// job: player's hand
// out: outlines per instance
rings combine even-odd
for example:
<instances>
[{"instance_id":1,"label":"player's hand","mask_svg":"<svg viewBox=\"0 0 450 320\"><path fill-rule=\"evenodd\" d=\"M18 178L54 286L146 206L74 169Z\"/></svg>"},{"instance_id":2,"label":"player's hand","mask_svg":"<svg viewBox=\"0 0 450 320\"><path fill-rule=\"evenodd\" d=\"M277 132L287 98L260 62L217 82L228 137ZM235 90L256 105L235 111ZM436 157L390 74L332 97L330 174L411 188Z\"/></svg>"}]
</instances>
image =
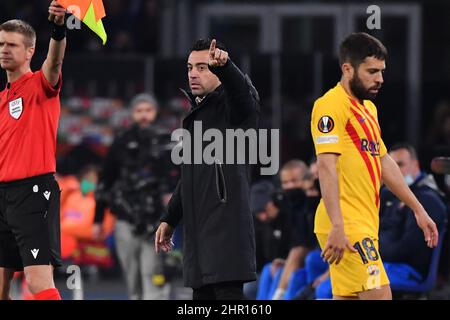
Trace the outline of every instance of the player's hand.
<instances>
[{"instance_id":1,"label":"player's hand","mask_svg":"<svg viewBox=\"0 0 450 320\"><path fill-rule=\"evenodd\" d=\"M327 243L321 254L322 259L330 264L335 263L337 266L342 259L345 251L347 249L353 252L358 252L349 242L345 234L343 226L333 226L328 236Z\"/></svg>"},{"instance_id":2,"label":"player's hand","mask_svg":"<svg viewBox=\"0 0 450 320\"><path fill-rule=\"evenodd\" d=\"M213 39L210 46L209 51L209 58L208 65L214 67L223 66L227 63L228 59L228 52L220 49L216 47L216 41L217 40Z\"/></svg>"},{"instance_id":3,"label":"player's hand","mask_svg":"<svg viewBox=\"0 0 450 320\"><path fill-rule=\"evenodd\" d=\"M172 250L173 246L174 245L172 241L173 229L168 223L164 222L162 222L158 228L156 232L155 239L155 249L158 254L161 250L165 252Z\"/></svg>"},{"instance_id":4,"label":"player's hand","mask_svg":"<svg viewBox=\"0 0 450 320\"><path fill-rule=\"evenodd\" d=\"M52 1L49 7L49 13L53 20L51 21L58 25L62 25L65 23L65 19L66 9L60 5L57 1Z\"/></svg>"},{"instance_id":5,"label":"player's hand","mask_svg":"<svg viewBox=\"0 0 450 320\"><path fill-rule=\"evenodd\" d=\"M428 213L422 208L417 211L414 212L416 220L418 225L422 230L428 247L433 248L437 246L439 238L439 234L436 225L433 220L429 217Z\"/></svg>"}]
</instances>

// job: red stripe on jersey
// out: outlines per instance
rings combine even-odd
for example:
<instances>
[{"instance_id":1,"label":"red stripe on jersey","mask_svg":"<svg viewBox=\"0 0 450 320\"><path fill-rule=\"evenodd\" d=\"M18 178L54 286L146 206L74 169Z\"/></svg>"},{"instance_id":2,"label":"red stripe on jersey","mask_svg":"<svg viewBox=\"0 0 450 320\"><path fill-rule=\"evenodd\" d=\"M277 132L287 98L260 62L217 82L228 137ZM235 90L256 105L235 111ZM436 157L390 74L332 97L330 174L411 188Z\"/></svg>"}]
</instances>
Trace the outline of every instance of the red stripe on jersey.
<instances>
[{"instance_id":1,"label":"red stripe on jersey","mask_svg":"<svg viewBox=\"0 0 450 320\"><path fill-rule=\"evenodd\" d=\"M365 122L358 120L362 118L362 115L352 108L350 108L356 119L358 123L359 123L366 135L371 141L375 141L374 137L375 135L375 132L372 125L369 120L365 121L368 122L371 127L373 134L374 132L374 136L373 137L371 133L371 132L365 123ZM380 166L376 157L374 157L375 166L377 171L377 181L380 181L380 186L381 184L381 175ZM375 194L378 194L377 190ZM378 205L378 200L377 202L377 207Z\"/></svg>"},{"instance_id":2,"label":"red stripe on jersey","mask_svg":"<svg viewBox=\"0 0 450 320\"><path fill-rule=\"evenodd\" d=\"M357 111L352 108L350 108L356 119L364 131L367 136L371 141L375 141L377 137L376 132L370 120L367 119L367 121L361 121L359 120L363 118L363 115L358 112L359 111L363 112L359 109ZM378 174L380 174L380 171L378 167L378 163L379 162L375 161L377 168ZM366 122L368 122L371 130L367 127Z\"/></svg>"},{"instance_id":3,"label":"red stripe on jersey","mask_svg":"<svg viewBox=\"0 0 450 320\"><path fill-rule=\"evenodd\" d=\"M358 134L356 130L350 122L349 120L346 125L346 130L348 134L352 140L355 146L359 152L362 158L365 163L371 177L372 182L374 187L375 197L375 203L378 208L379 204L379 197L374 170L372 165L368 156L365 152L361 150L361 139Z\"/></svg>"},{"instance_id":4,"label":"red stripe on jersey","mask_svg":"<svg viewBox=\"0 0 450 320\"><path fill-rule=\"evenodd\" d=\"M381 133L378 127L378 134L377 136L377 131L375 130L373 125L371 121L369 120L365 121L368 122L372 133L373 133L373 136L369 138L374 141L377 139L381 140ZM381 182L381 173L379 161L379 156L377 160L377 158L374 158L374 159L376 166L379 179ZM364 131L366 132L369 130L366 130L367 128L362 122L361 125ZM375 121L375 124L379 125L376 122ZM371 116L370 113L369 116ZM374 118L372 117L371 117L372 119Z\"/></svg>"},{"instance_id":5,"label":"red stripe on jersey","mask_svg":"<svg viewBox=\"0 0 450 320\"><path fill-rule=\"evenodd\" d=\"M376 120L366 107L367 106L362 105L364 109L365 114L375 123L380 133L381 136L381 129L377 121ZM358 106L357 102L352 99L350 99L351 103L356 107L359 109Z\"/></svg>"},{"instance_id":6,"label":"red stripe on jersey","mask_svg":"<svg viewBox=\"0 0 450 320\"><path fill-rule=\"evenodd\" d=\"M364 110L366 113L372 120L376 125L377 127L379 132L381 133L381 129L378 123L378 122L369 111L370 110L366 110L368 109L364 106Z\"/></svg>"}]
</instances>

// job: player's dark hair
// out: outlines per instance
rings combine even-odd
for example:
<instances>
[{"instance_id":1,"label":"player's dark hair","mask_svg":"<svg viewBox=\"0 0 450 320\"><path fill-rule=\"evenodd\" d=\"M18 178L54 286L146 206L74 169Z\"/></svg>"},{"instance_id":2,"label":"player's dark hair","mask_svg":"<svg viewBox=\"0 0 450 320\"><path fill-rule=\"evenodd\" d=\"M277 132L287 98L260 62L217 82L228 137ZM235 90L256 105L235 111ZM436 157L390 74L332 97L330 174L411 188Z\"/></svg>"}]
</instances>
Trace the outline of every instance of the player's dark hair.
<instances>
[{"instance_id":1,"label":"player's dark hair","mask_svg":"<svg viewBox=\"0 0 450 320\"><path fill-rule=\"evenodd\" d=\"M192 46L190 52L194 51L198 51L209 50L211 43L212 39L207 38L209 39L200 39L195 41ZM216 40L216 48L226 51L228 51L227 50L224 44Z\"/></svg>"},{"instance_id":2,"label":"player's dark hair","mask_svg":"<svg viewBox=\"0 0 450 320\"><path fill-rule=\"evenodd\" d=\"M354 68L358 68L359 65L368 57L373 57L383 61L387 59L388 54L387 50L383 44L379 40L372 36L368 34L363 32L353 33L346 37L341 44L339 50L339 62L341 66L345 63L350 63Z\"/></svg>"},{"instance_id":3,"label":"player's dark hair","mask_svg":"<svg viewBox=\"0 0 450 320\"><path fill-rule=\"evenodd\" d=\"M397 143L388 151L391 152L399 150L404 149L408 151L411 157L411 159L416 160L418 159L417 152L415 148L410 144L405 142L401 142L403 143Z\"/></svg>"},{"instance_id":4,"label":"player's dark hair","mask_svg":"<svg viewBox=\"0 0 450 320\"><path fill-rule=\"evenodd\" d=\"M24 37L24 43L26 48L28 48L35 47L36 39L36 33L32 26L25 22L21 20L16 19L14 20L10 20L0 25L0 31L11 32L15 32L23 35Z\"/></svg>"}]
</instances>

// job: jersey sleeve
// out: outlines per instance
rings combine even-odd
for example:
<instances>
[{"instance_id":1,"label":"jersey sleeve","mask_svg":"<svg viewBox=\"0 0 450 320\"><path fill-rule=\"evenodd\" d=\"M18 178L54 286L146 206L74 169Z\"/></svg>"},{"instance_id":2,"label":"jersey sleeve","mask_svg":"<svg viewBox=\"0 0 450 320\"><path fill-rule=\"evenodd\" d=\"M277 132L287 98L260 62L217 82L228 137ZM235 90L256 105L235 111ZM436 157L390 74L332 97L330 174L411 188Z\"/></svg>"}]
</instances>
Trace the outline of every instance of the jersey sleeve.
<instances>
[{"instance_id":1,"label":"jersey sleeve","mask_svg":"<svg viewBox=\"0 0 450 320\"><path fill-rule=\"evenodd\" d=\"M47 98L51 98L56 97L59 93L61 89L62 85L62 76L60 73L57 85L54 88L46 78L42 70L39 70L36 74L38 83L40 87L44 90L45 95Z\"/></svg>"},{"instance_id":2,"label":"jersey sleeve","mask_svg":"<svg viewBox=\"0 0 450 320\"><path fill-rule=\"evenodd\" d=\"M320 99L315 102L313 109L311 120L311 132L316 153L316 155L323 153L334 153L341 154L342 150L346 121L346 117L344 108L329 102L328 100Z\"/></svg>"}]
</instances>

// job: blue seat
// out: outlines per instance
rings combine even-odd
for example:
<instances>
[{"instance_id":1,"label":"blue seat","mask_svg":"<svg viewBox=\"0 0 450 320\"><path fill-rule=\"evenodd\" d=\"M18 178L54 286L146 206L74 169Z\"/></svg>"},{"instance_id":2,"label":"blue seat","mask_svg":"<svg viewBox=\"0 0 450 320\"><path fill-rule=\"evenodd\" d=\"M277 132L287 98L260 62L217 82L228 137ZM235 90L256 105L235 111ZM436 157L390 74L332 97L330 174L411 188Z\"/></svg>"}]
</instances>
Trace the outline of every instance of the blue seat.
<instances>
[{"instance_id":1,"label":"blue seat","mask_svg":"<svg viewBox=\"0 0 450 320\"><path fill-rule=\"evenodd\" d=\"M439 239L438 244L433 250L429 269L428 274L425 280L417 284L408 285L404 285L400 284L399 285L391 284L392 291L399 293L412 293L425 294L430 292L434 287L436 283L437 276L440 256L447 225L447 220L441 226L439 232Z\"/></svg>"}]
</instances>

